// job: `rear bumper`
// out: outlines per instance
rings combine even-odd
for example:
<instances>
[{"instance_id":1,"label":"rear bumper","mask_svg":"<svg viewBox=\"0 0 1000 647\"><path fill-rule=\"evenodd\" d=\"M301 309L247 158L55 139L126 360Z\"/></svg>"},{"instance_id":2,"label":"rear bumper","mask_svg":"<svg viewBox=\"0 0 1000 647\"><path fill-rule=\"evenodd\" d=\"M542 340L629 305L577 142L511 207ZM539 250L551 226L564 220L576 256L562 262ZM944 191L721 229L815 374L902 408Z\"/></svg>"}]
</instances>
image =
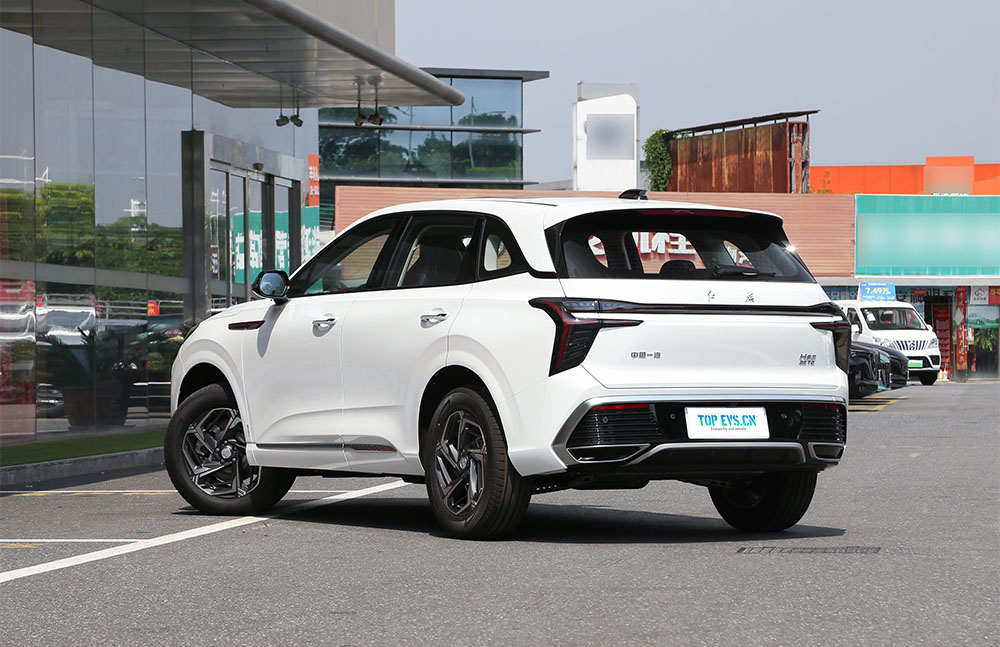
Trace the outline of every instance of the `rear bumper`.
<instances>
[{"instance_id":1,"label":"rear bumper","mask_svg":"<svg viewBox=\"0 0 1000 647\"><path fill-rule=\"evenodd\" d=\"M551 447L570 472L579 473L630 475L640 478L688 478L757 473L767 471L817 471L838 464L846 447L846 401L832 396L759 396L735 399L716 396L685 396L671 397L618 396L593 398L582 403L565 422ZM767 414L770 439L737 441L692 440L687 437L683 412L687 405L706 406L762 406ZM603 404L649 403L651 407L637 417L623 418L616 422L602 415L603 427L595 421L592 409Z\"/></svg>"}]
</instances>

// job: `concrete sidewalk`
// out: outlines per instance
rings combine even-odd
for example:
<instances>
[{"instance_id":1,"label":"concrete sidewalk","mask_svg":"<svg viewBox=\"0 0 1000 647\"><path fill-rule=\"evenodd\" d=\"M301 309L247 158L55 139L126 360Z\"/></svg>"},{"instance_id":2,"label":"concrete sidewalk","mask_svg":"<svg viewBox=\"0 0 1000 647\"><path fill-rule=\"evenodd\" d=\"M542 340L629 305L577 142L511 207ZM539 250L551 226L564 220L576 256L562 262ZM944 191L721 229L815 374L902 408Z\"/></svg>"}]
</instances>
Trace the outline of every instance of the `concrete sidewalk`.
<instances>
[{"instance_id":1,"label":"concrete sidewalk","mask_svg":"<svg viewBox=\"0 0 1000 647\"><path fill-rule=\"evenodd\" d=\"M100 474L106 472L147 468L154 469L163 467L163 447L147 449L34 463L0 468L0 489L6 489L38 482Z\"/></svg>"}]
</instances>

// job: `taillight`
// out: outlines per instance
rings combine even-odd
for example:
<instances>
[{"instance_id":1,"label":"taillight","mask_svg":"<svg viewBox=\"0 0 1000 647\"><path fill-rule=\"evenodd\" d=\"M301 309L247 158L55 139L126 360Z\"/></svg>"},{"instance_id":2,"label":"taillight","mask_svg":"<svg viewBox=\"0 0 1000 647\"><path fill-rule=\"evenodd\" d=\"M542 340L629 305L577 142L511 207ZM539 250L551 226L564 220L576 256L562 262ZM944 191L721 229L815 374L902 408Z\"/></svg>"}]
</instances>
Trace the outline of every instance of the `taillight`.
<instances>
[{"instance_id":1,"label":"taillight","mask_svg":"<svg viewBox=\"0 0 1000 647\"><path fill-rule=\"evenodd\" d=\"M584 361L599 331L604 328L639 325L642 321L634 320L583 318L574 317L574 312L600 313L601 307L600 302L595 300L565 299L548 299L541 298L529 300L529 304L546 312L556 324L556 332L550 368L550 375L578 366Z\"/></svg>"},{"instance_id":2,"label":"taillight","mask_svg":"<svg viewBox=\"0 0 1000 647\"><path fill-rule=\"evenodd\" d=\"M846 319L826 322L813 322L811 325L815 328L822 330L828 330L833 334L834 342L836 363L839 368L846 373L849 373L850 347L852 333L850 324Z\"/></svg>"}]
</instances>

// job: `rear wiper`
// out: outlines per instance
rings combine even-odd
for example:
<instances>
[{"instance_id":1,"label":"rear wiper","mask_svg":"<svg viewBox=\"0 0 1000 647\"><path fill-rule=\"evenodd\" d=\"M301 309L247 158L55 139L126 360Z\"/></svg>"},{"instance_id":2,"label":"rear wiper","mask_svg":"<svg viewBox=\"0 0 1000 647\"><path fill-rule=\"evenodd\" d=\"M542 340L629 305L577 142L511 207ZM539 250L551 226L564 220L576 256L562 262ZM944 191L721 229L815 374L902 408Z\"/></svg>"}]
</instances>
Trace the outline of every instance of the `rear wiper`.
<instances>
[{"instance_id":1,"label":"rear wiper","mask_svg":"<svg viewBox=\"0 0 1000 647\"><path fill-rule=\"evenodd\" d=\"M775 272L761 272L757 269L732 265L727 266L717 266L713 268L713 273L717 276L741 275L746 276L775 276Z\"/></svg>"}]
</instances>

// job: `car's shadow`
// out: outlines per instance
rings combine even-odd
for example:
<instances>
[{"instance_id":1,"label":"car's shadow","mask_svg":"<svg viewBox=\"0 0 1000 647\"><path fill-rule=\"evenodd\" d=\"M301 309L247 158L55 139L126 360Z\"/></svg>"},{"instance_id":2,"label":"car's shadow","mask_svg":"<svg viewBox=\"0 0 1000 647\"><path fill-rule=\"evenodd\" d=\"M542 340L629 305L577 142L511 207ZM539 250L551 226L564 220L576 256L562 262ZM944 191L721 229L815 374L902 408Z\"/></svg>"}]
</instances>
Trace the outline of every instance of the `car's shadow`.
<instances>
[{"instance_id":1,"label":"car's shadow","mask_svg":"<svg viewBox=\"0 0 1000 647\"><path fill-rule=\"evenodd\" d=\"M522 526L507 539L522 542L582 544L741 542L754 542L808 538L836 537L844 535L846 529L799 524L784 532L772 533L747 533L734 530L719 518L619 509L602 506L575 504L551 504L532 502ZM385 498L339 502L285 515L280 515L280 507L274 510L282 519L298 522L360 527L441 536L441 532L432 515L429 504L425 498Z\"/></svg>"}]
</instances>

